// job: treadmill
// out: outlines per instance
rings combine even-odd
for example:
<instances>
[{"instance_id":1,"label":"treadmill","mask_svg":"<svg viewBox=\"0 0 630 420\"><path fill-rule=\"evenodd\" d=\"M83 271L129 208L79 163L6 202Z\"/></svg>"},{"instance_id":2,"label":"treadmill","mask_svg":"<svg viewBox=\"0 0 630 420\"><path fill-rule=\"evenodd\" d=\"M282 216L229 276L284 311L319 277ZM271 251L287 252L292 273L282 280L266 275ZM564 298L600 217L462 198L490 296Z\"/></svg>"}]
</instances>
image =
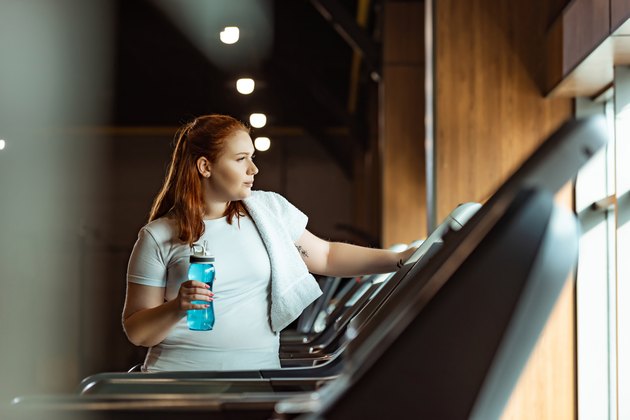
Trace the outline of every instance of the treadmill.
<instances>
[{"instance_id":1,"label":"treadmill","mask_svg":"<svg viewBox=\"0 0 630 420\"><path fill-rule=\"evenodd\" d=\"M346 333L351 339L342 376L315 392L294 395L257 393L228 394L195 392L191 383L186 393L176 394L179 379L175 379L159 392L80 396L16 399L15 413L34 412L99 415L103 418L130 418L147 411L156 418L174 418L174 411L185 410L188 417L201 418L268 418L273 406L280 418L306 412L316 418L365 414L372 417L380 413L390 415L395 412L443 416L447 413L482 418L500 412L575 260L578 229L573 216L554 207L552 193L569 180L606 140L605 122L599 116L567 122L540 147L459 232L449 232L444 239L444 246L406 283L407 287L387 302L353 338L351 329ZM410 387L401 389L402 379L412 379ZM357 410L356 398L361 398L361 408Z\"/></svg>"}]
</instances>

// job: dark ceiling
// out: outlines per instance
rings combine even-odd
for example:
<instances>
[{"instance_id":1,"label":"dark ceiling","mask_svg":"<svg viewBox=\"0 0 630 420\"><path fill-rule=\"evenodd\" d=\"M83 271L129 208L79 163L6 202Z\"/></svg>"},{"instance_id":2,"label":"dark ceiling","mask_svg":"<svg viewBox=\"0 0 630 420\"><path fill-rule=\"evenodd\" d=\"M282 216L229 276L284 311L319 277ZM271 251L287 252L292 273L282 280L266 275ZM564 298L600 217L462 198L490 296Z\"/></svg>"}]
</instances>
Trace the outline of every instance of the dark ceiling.
<instances>
[{"instance_id":1,"label":"dark ceiling","mask_svg":"<svg viewBox=\"0 0 630 420\"><path fill-rule=\"evenodd\" d=\"M365 94L361 87L369 83L366 66L358 73L359 99L357 113L348 112L348 105L353 49L321 14L322 6L336 8L338 17L350 19L355 24L358 0L333 0L319 1L297 0L252 0L268 12L254 29L241 26L241 46L221 44L218 38L219 26L226 26L244 20L240 25L247 25L248 5L252 1L240 0L180 0L179 4L190 2L204 3L208 21L206 39L197 39L160 4L171 0L119 0L117 6L115 92L113 124L121 126L175 126L198 115L210 113L227 113L246 121L251 112L267 113L269 127L299 127L308 132L341 127L352 131L352 125L360 125ZM242 75L250 75L258 85L252 95L241 95L235 91L235 80ZM374 13L372 9L365 35L372 31ZM203 43L212 44L212 48L206 49ZM213 47L218 57L211 56Z\"/></svg>"}]
</instances>

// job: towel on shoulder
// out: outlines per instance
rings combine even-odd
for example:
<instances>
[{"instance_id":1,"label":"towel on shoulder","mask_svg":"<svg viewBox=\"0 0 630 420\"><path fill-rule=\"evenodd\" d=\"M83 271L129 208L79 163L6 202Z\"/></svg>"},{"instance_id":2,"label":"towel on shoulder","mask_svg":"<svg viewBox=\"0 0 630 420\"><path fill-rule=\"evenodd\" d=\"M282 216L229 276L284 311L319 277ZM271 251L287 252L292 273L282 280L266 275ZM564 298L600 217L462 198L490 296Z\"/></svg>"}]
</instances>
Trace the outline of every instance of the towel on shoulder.
<instances>
[{"instance_id":1,"label":"towel on shoulder","mask_svg":"<svg viewBox=\"0 0 630 420\"><path fill-rule=\"evenodd\" d=\"M263 191L252 191L252 195L243 201L259 232L269 256L271 268L271 293L270 320L272 331L279 332L300 316L303 310L322 294L320 289L315 279L309 272L294 243L304 231L308 220L307 216L280 195L276 193Z\"/></svg>"}]
</instances>

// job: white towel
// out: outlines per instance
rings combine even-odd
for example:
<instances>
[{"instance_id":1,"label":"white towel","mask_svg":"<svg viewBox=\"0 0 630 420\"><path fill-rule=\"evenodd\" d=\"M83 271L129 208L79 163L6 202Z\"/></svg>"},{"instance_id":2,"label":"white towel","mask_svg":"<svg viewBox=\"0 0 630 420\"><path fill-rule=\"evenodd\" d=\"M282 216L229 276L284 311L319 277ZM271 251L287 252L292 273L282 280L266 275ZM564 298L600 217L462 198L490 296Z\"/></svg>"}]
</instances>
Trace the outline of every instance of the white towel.
<instances>
[{"instance_id":1,"label":"white towel","mask_svg":"<svg viewBox=\"0 0 630 420\"><path fill-rule=\"evenodd\" d=\"M298 317L307 306L319 297L322 293L314 277L310 274L295 245L290 232L303 232L306 227L307 217L292 205L282 196L271 192L253 191L251 196L243 201L257 228L268 252L271 268L271 296L270 319L272 331L278 332L282 330Z\"/></svg>"}]
</instances>

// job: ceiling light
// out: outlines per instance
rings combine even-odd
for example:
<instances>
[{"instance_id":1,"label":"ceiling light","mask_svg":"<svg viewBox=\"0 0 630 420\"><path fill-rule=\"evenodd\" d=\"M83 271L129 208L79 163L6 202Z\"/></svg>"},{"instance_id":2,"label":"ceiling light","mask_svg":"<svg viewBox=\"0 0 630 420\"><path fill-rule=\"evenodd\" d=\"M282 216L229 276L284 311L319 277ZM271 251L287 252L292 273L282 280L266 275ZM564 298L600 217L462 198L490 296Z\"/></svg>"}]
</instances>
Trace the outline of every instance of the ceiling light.
<instances>
[{"instance_id":1,"label":"ceiling light","mask_svg":"<svg viewBox=\"0 0 630 420\"><path fill-rule=\"evenodd\" d=\"M220 39L223 43L228 44L232 44L236 43L239 39L239 28L230 26L231 27L225 27L223 31L220 32Z\"/></svg>"},{"instance_id":2,"label":"ceiling light","mask_svg":"<svg viewBox=\"0 0 630 420\"><path fill-rule=\"evenodd\" d=\"M261 113L254 113L252 114L251 114L249 119L251 126L257 128L261 128L265 126L266 124L267 119L265 114Z\"/></svg>"},{"instance_id":3,"label":"ceiling light","mask_svg":"<svg viewBox=\"0 0 630 420\"><path fill-rule=\"evenodd\" d=\"M252 93L253 92L255 87L255 83L253 79L249 78L242 78L237 80L236 85L237 91L242 94L247 95Z\"/></svg>"},{"instance_id":4,"label":"ceiling light","mask_svg":"<svg viewBox=\"0 0 630 420\"><path fill-rule=\"evenodd\" d=\"M257 151L267 151L270 147L270 139L267 137L257 137L254 141L254 145Z\"/></svg>"},{"instance_id":5,"label":"ceiling light","mask_svg":"<svg viewBox=\"0 0 630 420\"><path fill-rule=\"evenodd\" d=\"M5 140L1 139L0 140L0 150L3 150L5 148L6 144Z\"/></svg>"}]
</instances>

